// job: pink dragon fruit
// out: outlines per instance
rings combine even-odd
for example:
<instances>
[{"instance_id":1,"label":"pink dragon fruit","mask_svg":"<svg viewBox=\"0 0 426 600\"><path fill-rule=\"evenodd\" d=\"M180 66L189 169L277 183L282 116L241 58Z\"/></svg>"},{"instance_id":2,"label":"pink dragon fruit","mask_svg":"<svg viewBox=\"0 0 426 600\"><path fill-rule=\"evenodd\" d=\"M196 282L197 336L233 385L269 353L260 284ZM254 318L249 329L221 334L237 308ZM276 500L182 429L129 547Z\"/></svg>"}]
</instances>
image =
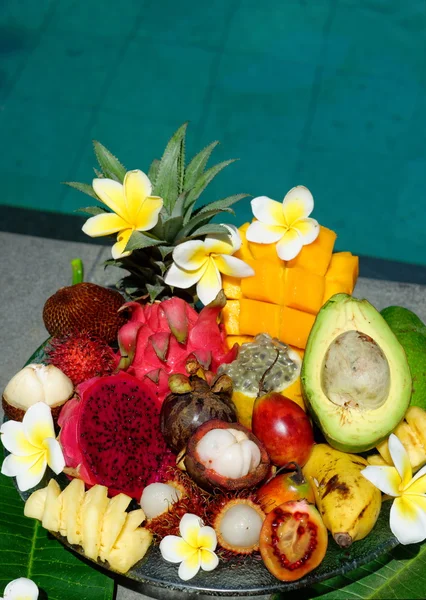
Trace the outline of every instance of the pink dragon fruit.
<instances>
[{"instance_id":1,"label":"pink dragon fruit","mask_svg":"<svg viewBox=\"0 0 426 600\"><path fill-rule=\"evenodd\" d=\"M107 486L111 494L122 492L139 500L144 487L150 483L160 480L165 468L175 463L175 456L167 449L165 441L160 431L159 419L161 403L158 399L156 385L148 379L143 382L124 372L115 375L93 378L77 386L77 396L64 405L59 418L58 423L61 428L59 439L64 455L68 472L78 476L89 485L100 484Z\"/></svg>"},{"instance_id":2,"label":"pink dragon fruit","mask_svg":"<svg viewBox=\"0 0 426 600\"><path fill-rule=\"evenodd\" d=\"M130 320L119 329L118 338L122 358L119 366L140 379L148 378L157 385L158 398L161 402L169 392L168 383L168 375L175 373L186 373L186 363L192 355L204 369L216 372L220 364L232 362L236 357L238 345L228 351L225 342L226 335L222 325L218 323L218 316L227 299L221 291L212 303L205 307L198 313L185 301L176 297L157 303L142 305L133 301L123 305L122 309L128 309L131 313Z\"/></svg>"}]
</instances>

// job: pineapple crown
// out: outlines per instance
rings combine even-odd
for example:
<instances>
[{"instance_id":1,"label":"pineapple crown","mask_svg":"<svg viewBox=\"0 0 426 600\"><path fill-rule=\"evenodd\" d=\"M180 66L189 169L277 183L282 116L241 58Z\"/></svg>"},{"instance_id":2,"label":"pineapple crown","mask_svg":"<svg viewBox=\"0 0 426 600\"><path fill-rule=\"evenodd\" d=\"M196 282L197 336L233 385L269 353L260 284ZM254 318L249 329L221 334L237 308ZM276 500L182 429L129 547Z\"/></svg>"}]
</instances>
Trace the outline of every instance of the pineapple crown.
<instances>
[{"instance_id":1,"label":"pineapple crown","mask_svg":"<svg viewBox=\"0 0 426 600\"><path fill-rule=\"evenodd\" d=\"M125 250L132 253L128 256L106 261L106 266L111 265L120 267L128 271L129 275L120 280L117 286L127 297L135 299L145 297L152 301L169 298L173 295L177 295L194 304L197 300L194 288L183 290L173 289L164 282L164 276L172 261L172 252L177 245L190 239L202 239L209 234L224 234L229 236L229 230L223 225L210 221L219 214L235 214L231 206L249 195L237 194L195 208L195 204L212 180L226 167L235 161L235 159L224 161L207 168L207 164L212 153L218 142L212 142L192 158L189 163L185 165L185 142L187 123L184 123L173 135L169 141L160 160L154 159L147 173L152 185L152 193L163 198L163 205L156 226L148 232L133 231ZM102 178L110 178L122 184L127 170L116 157L99 142L94 140L94 151L101 170L95 169L96 176ZM66 182L66 184L100 201L91 185L77 182ZM103 207L91 206L79 210L92 216L108 212Z\"/></svg>"}]
</instances>

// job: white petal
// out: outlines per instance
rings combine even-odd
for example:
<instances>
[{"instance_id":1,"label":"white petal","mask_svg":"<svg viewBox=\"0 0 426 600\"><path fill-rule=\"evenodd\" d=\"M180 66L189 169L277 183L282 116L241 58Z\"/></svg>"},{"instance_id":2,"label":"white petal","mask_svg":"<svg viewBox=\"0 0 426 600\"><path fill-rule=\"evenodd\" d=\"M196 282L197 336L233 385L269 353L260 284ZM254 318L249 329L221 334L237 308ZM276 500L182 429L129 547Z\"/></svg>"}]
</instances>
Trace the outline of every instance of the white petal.
<instances>
[{"instance_id":1,"label":"white petal","mask_svg":"<svg viewBox=\"0 0 426 600\"><path fill-rule=\"evenodd\" d=\"M64 457L61 446L57 440L53 438L46 438L44 441L47 450L46 455L47 462L50 468L57 474L62 472L65 466L65 462Z\"/></svg>"},{"instance_id":2,"label":"white petal","mask_svg":"<svg viewBox=\"0 0 426 600\"><path fill-rule=\"evenodd\" d=\"M216 548L217 544L217 537L214 528L207 526L203 526L199 528L198 532L197 547L213 552Z\"/></svg>"},{"instance_id":3,"label":"white petal","mask_svg":"<svg viewBox=\"0 0 426 600\"><path fill-rule=\"evenodd\" d=\"M204 242L207 254L219 254L232 255L236 250L235 241L232 236L232 232L228 230L230 234L222 233L207 235Z\"/></svg>"},{"instance_id":4,"label":"white petal","mask_svg":"<svg viewBox=\"0 0 426 600\"><path fill-rule=\"evenodd\" d=\"M253 276L255 272L252 267L242 260L237 258L233 256L224 255L220 255L216 257L215 256L214 261L216 266L221 273L231 276L240 278Z\"/></svg>"},{"instance_id":5,"label":"white petal","mask_svg":"<svg viewBox=\"0 0 426 600\"><path fill-rule=\"evenodd\" d=\"M415 475L409 483L409 484L404 491L405 494L426 494L426 465L420 469Z\"/></svg>"},{"instance_id":6,"label":"white petal","mask_svg":"<svg viewBox=\"0 0 426 600\"><path fill-rule=\"evenodd\" d=\"M160 551L165 561L176 563L181 562L193 554L194 548L191 546L184 540L180 536L168 535L161 540L160 545Z\"/></svg>"},{"instance_id":7,"label":"white petal","mask_svg":"<svg viewBox=\"0 0 426 600\"><path fill-rule=\"evenodd\" d=\"M113 258L117 260L117 259L125 257L130 255L132 251L125 251L125 249L133 232L132 228L121 230L117 236L117 241L112 247L112 254Z\"/></svg>"},{"instance_id":8,"label":"white petal","mask_svg":"<svg viewBox=\"0 0 426 600\"><path fill-rule=\"evenodd\" d=\"M264 224L285 227L286 223L283 210L283 204L265 196L261 196L253 199L251 202L252 211L255 217Z\"/></svg>"},{"instance_id":9,"label":"white petal","mask_svg":"<svg viewBox=\"0 0 426 600\"><path fill-rule=\"evenodd\" d=\"M179 577L183 580L186 581L193 578L198 572L200 568L201 562L201 552L197 550L194 550L193 554L184 561L180 565L178 572Z\"/></svg>"},{"instance_id":10,"label":"white petal","mask_svg":"<svg viewBox=\"0 0 426 600\"><path fill-rule=\"evenodd\" d=\"M283 212L286 224L290 226L294 224L299 219L307 218L311 213L314 207L314 201L311 193L305 186L296 186L287 193L283 201Z\"/></svg>"},{"instance_id":11,"label":"white petal","mask_svg":"<svg viewBox=\"0 0 426 600\"><path fill-rule=\"evenodd\" d=\"M278 256L283 260L287 261L291 260L297 256L302 248L302 240L299 234L296 229L288 229L277 244L276 247Z\"/></svg>"},{"instance_id":12,"label":"white petal","mask_svg":"<svg viewBox=\"0 0 426 600\"><path fill-rule=\"evenodd\" d=\"M421 496L405 496L395 499L392 505L390 513L390 527L392 532L401 544L421 543L426 537L426 498Z\"/></svg>"},{"instance_id":13,"label":"white petal","mask_svg":"<svg viewBox=\"0 0 426 600\"><path fill-rule=\"evenodd\" d=\"M4 600L19 600L19 598L23 598L26 600L37 600L39 595L39 591L37 585L31 580L27 578L22 577L14 580L9 583L6 587L4 591Z\"/></svg>"},{"instance_id":14,"label":"white petal","mask_svg":"<svg viewBox=\"0 0 426 600\"><path fill-rule=\"evenodd\" d=\"M180 244L173 250L173 259L177 266L188 271L193 271L202 267L208 258L208 253L202 240L191 240Z\"/></svg>"},{"instance_id":15,"label":"white petal","mask_svg":"<svg viewBox=\"0 0 426 600\"><path fill-rule=\"evenodd\" d=\"M7 421L2 425L0 430L1 434L1 440L5 448L14 455L21 456L26 456L40 452L40 448L36 447L28 442L25 433L23 423L15 421Z\"/></svg>"},{"instance_id":16,"label":"white petal","mask_svg":"<svg viewBox=\"0 0 426 600\"><path fill-rule=\"evenodd\" d=\"M280 226L270 225L259 222L261 221L256 221L250 224L246 232L246 237L248 241L263 244L270 244L278 242L286 232L285 228Z\"/></svg>"},{"instance_id":17,"label":"white petal","mask_svg":"<svg viewBox=\"0 0 426 600\"><path fill-rule=\"evenodd\" d=\"M307 245L313 242L318 237L320 230L319 223L314 219L310 218L306 218L300 220L296 222L294 226L297 230L302 241L302 245Z\"/></svg>"},{"instance_id":18,"label":"white petal","mask_svg":"<svg viewBox=\"0 0 426 600\"><path fill-rule=\"evenodd\" d=\"M2 466L1 473L7 476L14 477L26 472L39 460L44 457L44 453L40 451L36 454L24 456L16 456L12 454L8 455L4 460Z\"/></svg>"},{"instance_id":19,"label":"white petal","mask_svg":"<svg viewBox=\"0 0 426 600\"><path fill-rule=\"evenodd\" d=\"M198 534L200 529L204 524L200 517L194 514L186 513L181 519L179 527L180 533L183 539L190 545L194 548L198 548Z\"/></svg>"},{"instance_id":20,"label":"white petal","mask_svg":"<svg viewBox=\"0 0 426 600\"><path fill-rule=\"evenodd\" d=\"M92 183L92 187L97 195L101 200L105 204L114 212L126 221L128 221L129 216L127 210L124 192L124 188L122 184L113 180L106 178L101 178L97 179L95 178Z\"/></svg>"},{"instance_id":21,"label":"white petal","mask_svg":"<svg viewBox=\"0 0 426 600\"><path fill-rule=\"evenodd\" d=\"M395 434L390 434L388 441L389 452L396 469L398 472L401 479L401 487L403 490L412 478L412 469L408 453L399 439Z\"/></svg>"},{"instance_id":22,"label":"white petal","mask_svg":"<svg viewBox=\"0 0 426 600\"><path fill-rule=\"evenodd\" d=\"M49 437L55 437L54 426L50 407L46 404L42 402L38 402L30 407L26 412L22 421L26 437L31 444L40 448L43 448L43 441Z\"/></svg>"},{"instance_id":23,"label":"white petal","mask_svg":"<svg viewBox=\"0 0 426 600\"><path fill-rule=\"evenodd\" d=\"M200 554L201 554L200 560L201 564L201 568L205 571L212 571L218 566L219 560L217 555L209 550L203 549Z\"/></svg>"},{"instance_id":24,"label":"white petal","mask_svg":"<svg viewBox=\"0 0 426 600\"><path fill-rule=\"evenodd\" d=\"M389 466L368 466L361 471L361 474L381 491L386 494L394 497L400 495L400 486L401 480L396 468Z\"/></svg>"},{"instance_id":25,"label":"white petal","mask_svg":"<svg viewBox=\"0 0 426 600\"><path fill-rule=\"evenodd\" d=\"M16 480L18 487L21 491L26 491L34 487L39 484L45 473L47 465L45 454L40 454L38 460L31 466L29 470L21 472L16 476Z\"/></svg>"},{"instance_id":26,"label":"white petal","mask_svg":"<svg viewBox=\"0 0 426 600\"><path fill-rule=\"evenodd\" d=\"M227 228L230 233L231 244L233 249L232 253L234 253L240 249L242 242L240 234L238 230L234 225L224 224L223 226Z\"/></svg>"},{"instance_id":27,"label":"white petal","mask_svg":"<svg viewBox=\"0 0 426 600\"><path fill-rule=\"evenodd\" d=\"M202 303L206 305L213 301L222 288L222 279L213 259L211 258L207 264L205 270L196 287L197 294Z\"/></svg>"},{"instance_id":28,"label":"white petal","mask_svg":"<svg viewBox=\"0 0 426 600\"><path fill-rule=\"evenodd\" d=\"M197 270L193 271L188 271L180 268L174 263L171 265L165 276L164 280L166 284L175 287L182 289L187 289L198 282L203 275L208 265L208 261L207 263Z\"/></svg>"},{"instance_id":29,"label":"white petal","mask_svg":"<svg viewBox=\"0 0 426 600\"><path fill-rule=\"evenodd\" d=\"M97 214L89 219L83 224L82 231L91 237L100 237L116 233L130 225L120 216L113 213Z\"/></svg>"}]
</instances>

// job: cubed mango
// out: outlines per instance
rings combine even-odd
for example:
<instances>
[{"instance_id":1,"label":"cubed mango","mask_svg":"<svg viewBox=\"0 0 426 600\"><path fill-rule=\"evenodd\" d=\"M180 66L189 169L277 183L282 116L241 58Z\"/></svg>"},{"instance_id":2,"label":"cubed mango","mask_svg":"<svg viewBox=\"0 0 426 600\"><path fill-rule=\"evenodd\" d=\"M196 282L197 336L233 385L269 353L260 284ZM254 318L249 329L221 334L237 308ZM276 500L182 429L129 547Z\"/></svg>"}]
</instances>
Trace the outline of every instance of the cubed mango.
<instances>
[{"instance_id":1,"label":"cubed mango","mask_svg":"<svg viewBox=\"0 0 426 600\"><path fill-rule=\"evenodd\" d=\"M310 244L303 246L298 255L293 259L287 262L287 267L300 267L322 276L326 274L331 258L337 234L333 231L320 225L320 232L315 241Z\"/></svg>"},{"instance_id":2,"label":"cubed mango","mask_svg":"<svg viewBox=\"0 0 426 600\"><path fill-rule=\"evenodd\" d=\"M279 333L281 307L278 305L260 301L242 298L240 302L239 330L241 335L255 335L262 332L267 333L273 337L278 337Z\"/></svg>"},{"instance_id":3,"label":"cubed mango","mask_svg":"<svg viewBox=\"0 0 426 600\"><path fill-rule=\"evenodd\" d=\"M284 301L284 274L285 270L284 263L279 264L266 260L261 261L251 261L251 265L255 270L255 275L241 280L241 289L243 297L275 304L282 304Z\"/></svg>"},{"instance_id":4,"label":"cubed mango","mask_svg":"<svg viewBox=\"0 0 426 600\"><path fill-rule=\"evenodd\" d=\"M285 268L284 283L284 304L289 307L316 315L322 306L324 293L325 282L324 277L299 267Z\"/></svg>"},{"instance_id":5,"label":"cubed mango","mask_svg":"<svg viewBox=\"0 0 426 600\"><path fill-rule=\"evenodd\" d=\"M239 335L240 331L239 330L240 304L239 300L228 300L226 304L222 310L222 321L224 325L227 335Z\"/></svg>"},{"instance_id":6,"label":"cubed mango","mask_svg":"<svg viewBox=\"0 0 426 600\"><path fill-rule=\"evenodd\" d=\"M228 299L235 300L242 298L241 284L241 280L242 279L222 274L222 286L225 294Z\"/></svg>"},{"instance_id":7,"label":"cubed mango","mask_svg":"<svg viewBox=\"0 0 426 600\"><path fill-rule=\"evenodd\" d=\"M283 306L281 309L281 315L279 335L279 339L285 343L304 349L306 346L307 340L315 320L315 315L306 312Z\"/></svg>"}]
</instances>

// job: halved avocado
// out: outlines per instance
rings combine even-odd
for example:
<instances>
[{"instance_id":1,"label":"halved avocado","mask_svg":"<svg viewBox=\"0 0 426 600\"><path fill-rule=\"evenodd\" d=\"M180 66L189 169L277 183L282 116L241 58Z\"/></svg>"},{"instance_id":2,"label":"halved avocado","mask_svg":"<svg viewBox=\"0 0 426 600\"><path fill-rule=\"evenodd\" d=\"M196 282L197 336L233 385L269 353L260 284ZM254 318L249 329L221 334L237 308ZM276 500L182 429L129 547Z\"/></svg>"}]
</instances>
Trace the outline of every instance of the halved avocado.
<instances>
[{"instance_id":1,"label":"halved avocado","mask_svg":"<svg viewBox=\"0 0 426 600\"><path fill-rule=\"evenodd\" d=\"M308 408L330 445L337 449L348 452L362 452L372 448L389 435L403 418L410 402L412 387L410 371L404 350L380 313L366 300L360 300L345 294L335 294L322 308L318 314L307 343L301 373L302 392Z\"/></svg>"}]
</instances>

